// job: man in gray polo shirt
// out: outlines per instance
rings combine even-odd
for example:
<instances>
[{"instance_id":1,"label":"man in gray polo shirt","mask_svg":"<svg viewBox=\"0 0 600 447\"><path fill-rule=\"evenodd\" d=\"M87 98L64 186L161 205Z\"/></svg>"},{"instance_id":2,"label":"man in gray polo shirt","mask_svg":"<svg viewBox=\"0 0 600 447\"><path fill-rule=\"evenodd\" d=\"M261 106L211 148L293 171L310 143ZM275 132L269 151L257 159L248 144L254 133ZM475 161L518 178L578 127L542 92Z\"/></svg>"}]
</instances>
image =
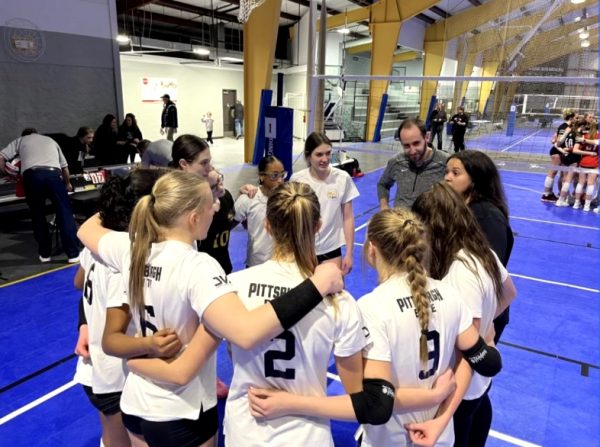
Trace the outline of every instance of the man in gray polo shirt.
<instances>
[{"instance_id":1,"label":"man in gray polo shirt","mask_svg":"<svg viewBox=\"0 0 600 447\"><path fill-rule=\"evenodd\" d=\"M448 155L440 151L434 151L427 143L425 126L421 121L414 119L405 119L399 127L399 135L403 151L389 161L377 185L377 192L381 210L389 207L389 196L391 187L396 183L396 192L393 206L399 207L410 208L417 197L422 193L428 190L435 183L443 180Z\"/></svg>"},{"instance_id":2,"label":"man in gray polo shirt","mask_svg":"<svg viewBox=\"0 0 600 447\"><path fill-rule=\"evenodd\" d=\"M79 262L79 242L76 236L76 227L67 192L73 190L69 178L68 164L58 144L51 138L38 134L35 129L29 128L22 131L22 136L13 141L0 152L0 171L5 172L5 164L17 156L20 157L26 201L31 212L34 236L38 244L39 258L41 262L51 262L52 242L45 213L46 199L50 199L55 209L56 218L62 242L63 249L67 255L69 263Z\"/></svg>"}]
</instances>

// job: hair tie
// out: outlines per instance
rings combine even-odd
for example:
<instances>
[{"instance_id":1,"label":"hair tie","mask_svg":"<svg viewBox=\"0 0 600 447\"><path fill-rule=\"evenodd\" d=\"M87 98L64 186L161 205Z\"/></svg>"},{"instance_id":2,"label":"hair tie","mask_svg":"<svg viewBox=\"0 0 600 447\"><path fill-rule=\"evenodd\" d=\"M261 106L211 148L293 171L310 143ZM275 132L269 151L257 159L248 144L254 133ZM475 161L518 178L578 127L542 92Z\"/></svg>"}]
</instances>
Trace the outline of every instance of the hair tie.
<instances>
[{"instance_id":1,"label":"hair tie","mask_svg":"<svg viewBox=\"0 0 600 447\"><path fill-rule=\"evenodd\" d=\"M421 335L427 336L426 335L428 334L428 330L426 329L422 329L421 331Z\"/></svg>"},{"instance_id":2,"label":"hair tie","mask_svg":"<svg viewBox=\"0 0 600 447\"><path fill-rule=\"evenodd\" d=\"M401 229L405 229L408 225L412 225L414 222L413 220L409 219L407 220L403 223L403 224Z\"/></svg>"}]
</instances>

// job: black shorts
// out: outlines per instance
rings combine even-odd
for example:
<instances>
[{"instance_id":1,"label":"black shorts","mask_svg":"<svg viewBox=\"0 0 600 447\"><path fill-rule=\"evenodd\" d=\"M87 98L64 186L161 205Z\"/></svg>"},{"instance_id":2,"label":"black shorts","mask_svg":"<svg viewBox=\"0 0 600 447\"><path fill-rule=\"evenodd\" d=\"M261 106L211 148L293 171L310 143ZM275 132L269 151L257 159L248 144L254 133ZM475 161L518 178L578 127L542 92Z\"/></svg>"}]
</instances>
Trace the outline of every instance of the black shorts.
<instances>
[{"instance_id":1,"label":"black shorts","mask_svg":"<svg viewBox=\"0 0 600 447\"><path fill-rule=\"evenodd\" d=\"M570 153L566 155L562 157L561 156L561 161L564 165L569 166L576 164L578 164L581 160L581 155L579 154L574 154Z\"/></svg>"},{"instance_id":2,"label":"black shorts","mask_svg":"<svg viewBox=\"0 0 600 447\"><path fill-rule=\"evenodd\" d=\"M197 446L207 441L217 433L218 427L218 412L217 405L205 412L201 409L198 419L194 420L181 419L163 422L156 422L148 421L139 417L122 413L124 426L132 433L143 437L150 447L167 447L176 446L180 447Z\"/></svg>"},{"instance_id":3,"label":"black shorts","mask_svg":"<svg viewBox=\"0 0 600 447\"><path fill-rule=\"evenodd\" d=\"M562 159L563 155L561 151L560 151L553 145L550 150L549 153L549 155L559 155Z\"/></svg>"},{"instance_id":4,"label":"black shorts","mask_svg":"<svg viewBox=\"0 0 600 447\"><path fill-rule=\"evenodd\" d=\"M317 260L319 265L325 261L336 258L342 256L341 247L339 248L324 254L318 255L317 256Z\"/></svg>"},{"instance_id":5,"label":"black shorts","mask_svg":"<svg viewBox=\"0 0 600 447\"><path fill-rule=\"evenodd\" d=\"M102 394L95 394L91 387L83 385L83 388L90 402L98 411L107 416L116 414L116 413L120 412L120 405L121 392L108 393Z\"/></svg>"}]
</instances>

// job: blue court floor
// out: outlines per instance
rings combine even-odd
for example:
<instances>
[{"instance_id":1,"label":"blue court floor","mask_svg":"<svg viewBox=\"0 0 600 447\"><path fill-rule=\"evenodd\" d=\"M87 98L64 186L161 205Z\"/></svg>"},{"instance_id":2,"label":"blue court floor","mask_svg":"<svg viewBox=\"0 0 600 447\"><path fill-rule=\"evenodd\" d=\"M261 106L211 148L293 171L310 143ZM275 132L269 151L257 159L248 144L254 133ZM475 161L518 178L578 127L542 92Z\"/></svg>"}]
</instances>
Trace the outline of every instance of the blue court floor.
<instances>
[{"instance_id":1,"label":"blue court floor","mask_svg":"<svg viewBox=\"0 0 600 447\"><path fill-rule=\"evenodd\" d=\"M491 392L494 414L489 446L598 446L599 374L600 355L599 304L599 217L594 214L540 203L543 174L503 171L502 176L510 207L512 227L515 233L515 247L508 267L518 289L518 295L511 309L511 321L504 334L500 347L503 357L504 369L494 381ZM72 382L76 359L72 353L75 346L78 294L71 285L75 267L66 267L34 278L0 288L0 338L2 342L2 368L0 372L0 447L71 446L99 446L100 422L80 387ZM376 170L355 181L362 195L354 203L356 223L355 269L347 279L347 288L357 298L375 286L375 273L360 269L361 250L367 221L377 209L375 185L382 170ZM240 227L233 231L230 250L237 268L243 267L246 235ZM333 422L332 427L337 446L352 446L356 424ZM227 382L231 376L231 364L223 346L219 353L218 374ZM329 393L334 394L342 392L333 365L330 369Z\"/></svg>"}]
</instances>

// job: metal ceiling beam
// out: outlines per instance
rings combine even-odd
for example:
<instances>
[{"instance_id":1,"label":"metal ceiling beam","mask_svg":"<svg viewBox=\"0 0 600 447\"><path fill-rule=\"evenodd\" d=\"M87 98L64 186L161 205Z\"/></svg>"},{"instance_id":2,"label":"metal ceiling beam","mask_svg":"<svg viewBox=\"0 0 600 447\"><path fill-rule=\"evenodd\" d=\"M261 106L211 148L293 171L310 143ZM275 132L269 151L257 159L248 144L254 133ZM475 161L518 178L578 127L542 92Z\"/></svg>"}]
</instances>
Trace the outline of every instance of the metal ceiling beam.
<instances>
[{"instance_id":1,"label":"metal ceiling beam","mask_svg":"<svg viewBox=\"0 0 600 447\"><path fill-rule=\"evenodd\" d=\"M498 17L511 12L529 4L535 0L514 0L510 1L504 0L490 0L489 2L477 7L464 10L446 19L439 21L426 29L425 42L447 41L464 34L469 31Z\"/></svg>"},{"instance_id":2,"label":"metal ceiling beam","mask_svg":"<svg viewBox=\"0 0 600 447\"><path fill-rule=\"evenodd\" d=\"M155 2L155 0L118 0L116 5L118 14L124 14L136 9Z\"/></svg>"},{"instance_id":3,"label":"metal ceiling beam","mask_svg":"<svg viewBox=\"0 0 600 447\"><path fill-rule=\"evenodd\" d=\"M526 17L521 17L505 22L502 26L493 28L471 37L468 41L468 49L469 53L478 53L498 45L506 45L509 40L523 33L524 29L531 27L544 16L545 8ZM580 3L579 5L568 2L558 8L547 21L555 20L581 8ZM598 3L594 2L597 8Z\"/></svg>"},{"instance_id":4,"label":"metal ceiling beam","mask_svg":"<svg viewBox=\"0 0 600 447\"><path fill-rule=\"evenodd\" d=\"M429 8L429 10L442 17L442 18L446 18L451 17L451 14L441 8L437 6L432 6L434 7Z\"/></svg>"},{"instance_id":5,"label":"metal ceiling beam","mask_svg":"<svg viewBox=\"0 0 600 447\"><path fill-rule=\"evenodd\" d=\"M300 20L300 16L298 16L281 11L280 13L280 17L289 20L298 21ZM229 4L237 6L239 9L240 1L238 0L222 0Z\"/></svg>"},{"instance_id":6,"label":"metal ceiling beam","mask_svg":"<svg viewBox=\"0 0 600 447\"><path fill-rule=\"evenodd\" d=\"M145 12L141 10L136 10L131 12L136 18L140 19L149 18L151 13L152 21L164 23L194 29L200 27L204 23L186 19L183 19L176 17L163 14Z\"/></svg>"},{"instance_id":7,"label":"metal ceiling beam","mask_svg":"<svg viewBox=\"0 0 600 447\"><path fill-rule=\"evenodd\" d=\"M211 10L211 9L196 6L189 4L176 1L172 0L156 0L155 4L166 7L174 9L199 15L205 17L213 17L217 19L226 21L231 22L238 22L236 15L228 14Z\"/></svg>"},{"instance_id":8,"label":"metal ceiling beam","mask_svg":"<svg viewBox=\"0 0 600 447\"><path fill-rule=\"evenodd\" d=\"M436 20L422 13L420 13L415 16L415 17L420 20L429 25L435 24Z\"/></svg>"},{"instance_id":9,"label":"metal ceiling beam","mask_svg":"<svg viewBox=\"0 0 600 447\"><path fill-rule=\"evenodd\" d=\"M598 50L598 35L590 37L590 47L586 48L582 48L580 45L580 39L576 36L565 37L563 45L554 45L549 47L548 51L539 53L531 56L527 56L523 59L521 64L517 68L518 72L522 73L536 66L538 66L551 61L559 57L580 52L587 50Z\"/></svg>"},{"instance_id":10,"label":"metal ceiling beam","mask_svg":"<svg viewBox=\"0 0 600 447\"><path fill-rule=\"evenodd\" d=\"M309 8L310 6L310 1L306 0L288 0L293 3ZM341 14L340 13L340 11L331 8L327 8L327 13L331 15ZM321 8L321 5L317 3L317 8L320 12Z\"/></svg>"}]
</instances>

